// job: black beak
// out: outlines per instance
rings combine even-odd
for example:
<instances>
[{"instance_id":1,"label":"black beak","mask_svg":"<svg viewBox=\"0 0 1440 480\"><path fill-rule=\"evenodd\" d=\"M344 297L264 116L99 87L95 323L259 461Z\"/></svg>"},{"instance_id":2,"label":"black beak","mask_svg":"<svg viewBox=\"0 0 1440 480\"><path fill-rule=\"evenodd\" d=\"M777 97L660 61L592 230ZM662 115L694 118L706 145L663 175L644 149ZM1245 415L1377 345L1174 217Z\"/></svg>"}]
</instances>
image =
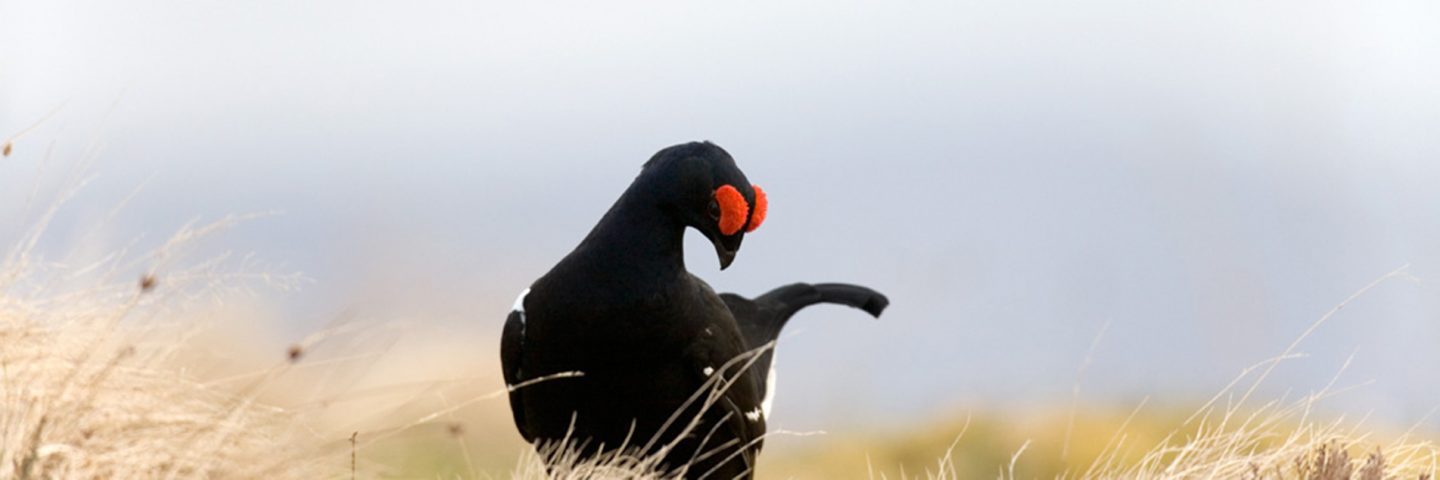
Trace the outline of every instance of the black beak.
<instances>
[{"instance_id":1,"label":"black beak","mask_svg":"<svg viewBox=\"0 0 1440 480\"><path fill-rule=\"evenodd\" d=\"M717 253L719 260L721 271L725 270L733 261L737 252L733 251L725 251L717 249Z\"/></svg>"},{"instance_id":2,"label":"black beak","mask_svg":"<svg viewBox=\"0 0 1440 480\"><path fill-rule=\"evenodd\" d=\"M739 249L743 239L743 235L737 235L728 237L722 236L711 240L715 247L721 270L728 268L734 260Z\"/></svg>"}]
</instances>

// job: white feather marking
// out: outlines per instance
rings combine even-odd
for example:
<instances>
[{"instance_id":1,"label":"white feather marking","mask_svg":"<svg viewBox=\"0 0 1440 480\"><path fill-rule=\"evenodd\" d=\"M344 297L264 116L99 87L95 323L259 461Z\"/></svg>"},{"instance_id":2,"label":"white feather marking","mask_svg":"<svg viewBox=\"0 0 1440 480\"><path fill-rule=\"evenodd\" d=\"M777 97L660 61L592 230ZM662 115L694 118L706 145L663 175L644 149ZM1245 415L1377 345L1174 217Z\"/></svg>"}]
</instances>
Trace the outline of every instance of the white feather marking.
<instances>
[{"instance_id":1,"label":"white feather marking","mask_svg":"<svg viewBox=\"0 0 1440 480\"><path fill-rule=\"evenodd\" d=\"M752 421L757 421L757 423L764 414L762 409L757 408L757 409L745 413L746 418Z\"/></svg>"},{"instance_id":2,"label":"white feather marking","mask_svg":"<svg viewBox=\"0 0 1440 480\"><path fill-rule=\"evenodd\" d=\"M708 377L709 376L713 375L713 374L715 370L713 367L706 366L703 370L704 375Z\"/></svg>"},{"instance_id":3,"label":"white feather marking","mask_svg":"<svg viewBox=\"0 0 1440 480\"><path fill-rule=\"evenodd\" d=\"M770 368L766 376L766 391L761 406L765 416L769 418L772 411L773 401L775 396L777 371L775 367L775 362L773 352L772 359Z\"/></svg>"},{"instance_id":4,"label":"white feather marking","mask_svg":"<svg viewBox=\"0 0 1440 480\"><path fill-rule=\"evenodd\" d=\"M522 323L523 321L523 315L525 312L524 301L530 292L530 288L525 288L519 295L515 301L512 307L512 311L522 313Z\"/></svg>"}]
</instances>

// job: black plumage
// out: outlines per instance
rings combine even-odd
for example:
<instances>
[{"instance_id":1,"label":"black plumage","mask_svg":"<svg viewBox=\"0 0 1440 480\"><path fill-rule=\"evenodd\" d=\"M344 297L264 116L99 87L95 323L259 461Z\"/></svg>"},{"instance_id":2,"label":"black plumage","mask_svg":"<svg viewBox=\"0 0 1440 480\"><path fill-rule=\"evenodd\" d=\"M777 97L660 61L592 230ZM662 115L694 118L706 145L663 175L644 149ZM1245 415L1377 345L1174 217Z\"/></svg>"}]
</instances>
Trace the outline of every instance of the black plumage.
<instances>
[{"instance_id":1,"label":"black plumage","mask_svg":"<svg viewBox=\"0 0 1440 480\"><path fill-rule=\"evenodd\" d=\"M733 294L717 295L708 285L685 270L682 238L687 227L699 229L714 245L723 270L733 260L747 230L753 230L764 216L765 201L724 150L708 142L676 145L658 152L579 245L521 295L502 331L501 357L505 380L511 387L510 399L516 425L525 440L538 444L569 438L586 456L624 446L648 449L647 454L664 449L666 467L683 470L685 478L750 478L766 424L762 409L771 352L749 359L742 355L775 340L787 320L803 306L824 302L851 305L877 316L889 302L874 290L843 284L788 285L749 301ZM719 386L710 403L694 397L706 383ZM567 372L581 372L582 376L541 381L535 380ZM737 191L743 202L720 194L726 187Z\"/></svg>"}]
</instances>

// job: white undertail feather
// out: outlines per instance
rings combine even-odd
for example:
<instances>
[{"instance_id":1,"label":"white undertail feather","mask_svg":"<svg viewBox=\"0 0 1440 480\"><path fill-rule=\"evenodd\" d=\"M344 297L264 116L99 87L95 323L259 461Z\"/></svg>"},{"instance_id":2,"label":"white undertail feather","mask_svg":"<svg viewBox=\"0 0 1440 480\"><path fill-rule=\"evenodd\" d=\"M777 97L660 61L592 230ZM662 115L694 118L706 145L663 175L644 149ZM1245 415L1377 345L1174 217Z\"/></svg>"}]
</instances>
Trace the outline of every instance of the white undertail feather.
<instances>
[{"instance_id":1,"label":"white undertail feather","mask_svg":"<svg viewBox=\"0 0 1440 480\"><path fill-rule=\"evenodd\" d=\"M772 350L772 355L770 367L765 379L766 391L761 405L761 409L764 415L767 419L771 417L774 395L775 397L777 371L775 367L775 356Z\"/></svg>"}]
</instances>

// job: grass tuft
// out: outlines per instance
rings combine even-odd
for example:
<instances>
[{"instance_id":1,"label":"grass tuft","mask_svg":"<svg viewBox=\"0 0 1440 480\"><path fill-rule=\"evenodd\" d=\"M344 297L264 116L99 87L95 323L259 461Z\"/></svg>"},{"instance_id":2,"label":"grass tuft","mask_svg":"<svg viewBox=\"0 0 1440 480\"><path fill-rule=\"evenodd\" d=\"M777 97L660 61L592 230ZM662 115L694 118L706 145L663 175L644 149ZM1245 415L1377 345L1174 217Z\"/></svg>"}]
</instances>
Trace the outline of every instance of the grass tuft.
<instances>
[{"instance_id":1,"label":"grass tuft","mask_svg":"<svg viewBox=\"0 0 1440 480\"><path fill-rule=\"evenodd\" d=\"M45 212L0 261L0 478L36 479L87 478L319 478L328 471L325 454L296 447L314 441L292 426L292 412L264 404L243 389L221 389L192 377L184 366L183 351L199 320L187 308L223 296L229 289L259 279L284 289L294 278L247 272L252 265L244 262L237 268L223 257L184 266L175 261L193 248L195 241L234 223L241 217L230 217L211 224L184 228L155 251L129 256L123 250L94 261L48 259L37 248L61 201ZM138 282L119 280L136 271L145 271ZM167 283L158 282L157 271L166 271Z\"/></svg>"}]
</instances>

